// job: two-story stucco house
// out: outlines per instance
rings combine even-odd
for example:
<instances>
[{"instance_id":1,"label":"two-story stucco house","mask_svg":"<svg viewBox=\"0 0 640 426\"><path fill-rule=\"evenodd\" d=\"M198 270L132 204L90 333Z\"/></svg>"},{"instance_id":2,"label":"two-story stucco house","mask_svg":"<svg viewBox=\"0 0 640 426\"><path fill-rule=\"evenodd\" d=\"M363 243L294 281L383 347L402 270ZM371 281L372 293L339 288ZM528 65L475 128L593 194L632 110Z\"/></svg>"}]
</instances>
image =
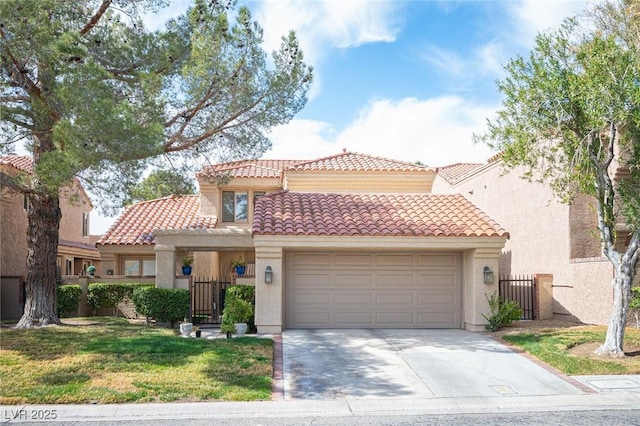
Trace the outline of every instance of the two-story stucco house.
<instances>
[{"instance_id":1,"label":"two-story stucco house","mask_svg":"<svg viewBox=\"0 0 640 426\"><path fill-rule=\"evenodd\" d=\"M272 333L287 328L365 328L369 327L408 328L456 328L481 329L486 322L481 314L489 312L485 295L497 291L497 279L485 278L485 271L497 271L501 251L509 235L506 230L460 194L431 194L437 170L424 166L345 151L337 155L308 161L250 160L208 166L197 174L201 194L169 197L135 204L128 208L97 244L102 256L102 274L133 276L155 276L157 286L176 287L183 285L184 279L179 271L181 259L186 253L195 253L195 275L230 276L232 260L240 258L250 262L255 270L256 304L255 322L259 332Z\"/></svg>"},{"instance_id":2,"label":"two-story stucco house","mask_svg":"<svg viewBox=\"0 0 640 426\"><path fill-rule=\"evenodd\" d=\"M23 286L26 275L27 235L27 225L26 200L23 194L14 191L7 187L3 187L0 202L0 268L1 312L3 319L18 318L22 315L24 301ZM60 207L62 214L59 233L59 242L57 254L57 264L61 275L78 275L86 273L87 266L99 264L100 256L89 234L89 216L93 206L89 198L79 183L75 181L72 186L61 190L60 197ZM32 160L30 156L2 155L0 159L0 172L15 176L32 171Z\"/></svg>"}]
</instances>

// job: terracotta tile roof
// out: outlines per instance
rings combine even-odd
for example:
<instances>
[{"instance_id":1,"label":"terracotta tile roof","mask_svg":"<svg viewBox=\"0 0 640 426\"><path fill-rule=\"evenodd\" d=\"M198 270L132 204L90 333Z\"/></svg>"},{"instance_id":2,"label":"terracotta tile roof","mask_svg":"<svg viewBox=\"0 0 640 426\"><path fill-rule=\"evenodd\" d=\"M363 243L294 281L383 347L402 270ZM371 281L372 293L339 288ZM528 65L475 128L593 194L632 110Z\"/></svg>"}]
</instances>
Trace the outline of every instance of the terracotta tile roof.
<instances>
[{"instance_id":1,"label":"terracotta tile roof","mask_svg":"<svg viewBox=\"0 0 640 426\"><path fill-rule=\"evenodd\" d=\"M93 245L88 244L75 241L66 240L62 239L59 239L59 245L70 247L78 248L93 251L98 251L96 247Z\"/></svg>"},{"instance_id":2,"label":"terracotta tile roof","mask_svg":"<svg viewBox=\"0 0 640 426\"><path fill-rule=\"evenodd\" d=\"M217 217L200 215L200 195L183 195L181 196L170 196L153 200L137 203L127 207L125 211L104 235L100 239L97 244L105 245L109 244L122 245L155 245L154 229L172 230L183 229L198 229L203 230L216 228Z\"/></svg>"},{"instance_id":3,"label":"terracotta tile roof","mask_svg":"<svg viewBox=\"0 0 640 426\"><path fill-rule=\"evenodd\" d=\"M314 235L337 236L393 236L458 237L509 237L507 232L468 200L459 194L340 194L296 193L283 191L278 193L268 194L259 198L256 204L253 225L253 235Z\"/></svg>"},{"instance_id":4,"label":"terracotta tile roof","mask_svg":"<svg viewBox=\"0 0 640 426\"><path fill-rule=\"evenodd\" d=\"M12 155L0 155L0 164L10 165L17 169L25 172L32 173L33 169L33 164L32 157L28 156Z\"/></svg>"},{"instance_id":5,"label":"terracotta tile roof","mask_svg":"<svg viewBox=\"0 0 640 426\"><path fill-rule=\"evenodd\" d=\"M358 153L352 152L344 151L340 154L313 160L298 163L289 167L288 170L302 171L359 172L379 171L420 172L424 172L432 169L426 166L395 160Z\"/></svg>"},{"instance_id":6,"label":"terracotta tile roof","mask_svg":"<svg viewBox=\"0 0 640 426\"><path fill-rule=\"evenodd\" d=\"M491 157L487 160L487 164L491 164L496 162L502 159L503 153L503 151L500 151Z\"/></svg>"},{"instance_id":7,"label":"terracotta tile roof","mask_svg":"<svg viewBox=\"0 0 640 426\"><path fill-rule=\"evenodd\" d=\"M446 166L437 168L437 174L446 180L447 182L452 183L469 172L474 169L482 166L484 164L476 163L458 163Z\"/></svg>"},{"instance_id":8,"label":"terracotta tile roof","mask_svg":"<svg viewBox=\"0 0 640 426\"><path fill-rule=\"evenodd\" d=\"M199 177L208 177L212 178L219 177L242 178L280 178L284 170L290 165L300 162L300 160L270 160L259 159L255 160L245 160L233 162L216 164L205 167L201 172L196 175Z\"/></svg>"},{"instance_id":9,"label":"terracotta tile roof","mask_svg":"<svg viewBox=\"0 0 640 426\"><path fill-rule=\"evenodd\" d=\"M285 171L289 170L298 171L365 172L376 171L423 172L434 169L422 165L363 154L345 151L339 154L312 160L272 160L268 159L246 160L211 165L204 168L197 176L213 178L221 177L238 178L280 178Z\"/></svg>"}]
</instances>

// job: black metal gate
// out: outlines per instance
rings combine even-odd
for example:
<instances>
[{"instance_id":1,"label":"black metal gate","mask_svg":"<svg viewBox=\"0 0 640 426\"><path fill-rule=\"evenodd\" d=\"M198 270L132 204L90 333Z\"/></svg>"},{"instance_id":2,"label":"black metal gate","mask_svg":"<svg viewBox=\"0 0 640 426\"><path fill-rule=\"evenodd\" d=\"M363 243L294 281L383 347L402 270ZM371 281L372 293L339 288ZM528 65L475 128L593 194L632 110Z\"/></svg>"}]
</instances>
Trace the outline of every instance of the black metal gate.
<instances>
[{"instance_id":1,"label":"black metal gate","mask_svg":"<svg viewBox=\"0 0 640 426\"><path fill-rule=\"evenodd\" d=\"M195 277L190 277L191 308L191 322L194 324L220 324L226 289L230 283L209 278Z\"/></svg>"},{"instance_id":2,"label":"black metal gate","mask_svg":"<svg viewBox=\"0 0 640 426\"><path fill-rule=\"evenodd\" d=\"M517 276L515 277L500 277L499 282L499 295L502 299L513 301L518 303L522 311L521 318L523 320L532 320L536 319L535 282L534 278L529 276Z\"/></svg>"}]
</instances>

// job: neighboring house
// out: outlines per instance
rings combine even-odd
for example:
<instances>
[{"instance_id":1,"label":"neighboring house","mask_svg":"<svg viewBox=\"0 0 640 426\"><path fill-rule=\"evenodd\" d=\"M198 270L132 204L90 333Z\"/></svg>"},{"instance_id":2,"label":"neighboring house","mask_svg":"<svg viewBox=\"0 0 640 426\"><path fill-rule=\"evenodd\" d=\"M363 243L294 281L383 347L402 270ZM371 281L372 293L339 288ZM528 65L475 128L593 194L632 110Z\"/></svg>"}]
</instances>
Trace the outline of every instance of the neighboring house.
<instances>
[{"instance_id":1,"label":"neighboring house","mask_svg":"<svg viewBox=\"0 0 640 426\"><path fill-rule=\"evenodd\" d=\"M482 329L489 308L485 296L497 291L497 279L485 283L483 273L486 268L497 272L500 255L509 233L460 194L430 194L437 170L424 166L345 151L338 155L309 161L250 160L208 166L197 174L201 195L168 197L131 205L96 244L103 256L102 273L132 276L155 275L157 287L176 287L185 285L185 279L178 273L182 256L195 253L194 275L209 275L222 278L232 277L231 264L234 259L245 259L255 269L256 303L255 322L259 332L274 333L286 328L451 328ZM267 269L273 273L271 282L265 279Z\"/></svg>"},{"instance_id":2,"label":"neighboring house","mask_svg":"<svg viewBox=\"0 0 640 426\"><path fill-rule=\"evenodd\" d=\"M18 318L22 315L24 300L23 286L26 275L27 239L27 226L26 199L24 195L4 186L2 190L0 202L0 265L1 313L3 319ZM60 191L60 207L62 215L59 232L59 242L57 254L57 264L60 276L85 275L88 265L99 265L100 255L89 235L89 216L93 206L86 193L77 181L71 186ZM32 173L32 157L13 155L0 155L0 173L16 176L22 173Z\"/></svg>"},{"instance_id":3,"label":"neighboring house","mask_svg":"<svg viewBox=\"0 0 640 426\"><path fill-rule=\"evenodd\" d=\"M554 195L549 186L538 182L521 179L524 169L516 169L506 174L500 156L495 156L485 164L457 164L440 168L433 186L433 193L460 193L507 229L510 235L500 258L500 275L527 275L539 273L553 273L553 313L555 317L581 321L586 323L603 324L607 323L611 314L613 296L611 282L614 273L610 262L602 254L597 227L595 208L595 199L585 195L578 196L571 205L561 203ZM618 226L618 239L623 246L626 240L624 226Z\"/></svg>"}]
</instances>

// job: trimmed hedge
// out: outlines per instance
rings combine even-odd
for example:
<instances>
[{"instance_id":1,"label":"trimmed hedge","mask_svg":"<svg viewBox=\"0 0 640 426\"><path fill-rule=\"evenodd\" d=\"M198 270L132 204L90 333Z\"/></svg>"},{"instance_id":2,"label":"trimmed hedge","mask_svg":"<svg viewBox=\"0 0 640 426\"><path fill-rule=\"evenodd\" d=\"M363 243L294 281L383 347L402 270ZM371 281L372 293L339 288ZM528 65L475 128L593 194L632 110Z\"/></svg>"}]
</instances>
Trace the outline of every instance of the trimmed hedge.
<instances>
[{"instance_id":1,"label":"trimmed hedge","mask_svg":"<svg viewBox=\"0 0 640 426\"><path fill-rule=\"evenodd\" d=\"M189 316L190 304L190 290L182 289L147 287L138 287L133 290L133 295L132 299L138 313L145 316L148 324L150 318L154 318L160 322L170 322L172 327L179 321Z\"/></svg>"},{"instance_id":2,"label":"trimmed hedge","mask_svg":"<svg viewBox=\"0 0 640 426\"><path fill-rule=\"evenodd\" d=\"M142 283L90 283L88 289L87 304L95 310L103 308L113 308L113 316L117 316L117 308L118 304L132 298L133 294L135 288L155 286L154 284Z\"/></svg>"},{"instance_id":3,"label":"trimmed hedge","mask_svg":"<svg viewBox=\"0 0 640 426\"><path fill-rule=\"evenodd\" d=\"M56 296L57 294L57 312L59 317L68 317L77 313L79 306L82 290L81 286L73 284L74 285L61 285L57 287Z\"/></svg>"},{"instance_id":4,"label":"trimmed hedge","mask_svg":"<svg viewBox=\"0 0 640 426\"><path fill-rule=\"evenodd\" d=\"M224 308L221 324L221 331L227 333L231 333L235 332L234 324L240 322L246 322L250 330L254 331L255 299L255 287L247 285L233 285L226 289Z\"/></svg>"}]
</instances>

